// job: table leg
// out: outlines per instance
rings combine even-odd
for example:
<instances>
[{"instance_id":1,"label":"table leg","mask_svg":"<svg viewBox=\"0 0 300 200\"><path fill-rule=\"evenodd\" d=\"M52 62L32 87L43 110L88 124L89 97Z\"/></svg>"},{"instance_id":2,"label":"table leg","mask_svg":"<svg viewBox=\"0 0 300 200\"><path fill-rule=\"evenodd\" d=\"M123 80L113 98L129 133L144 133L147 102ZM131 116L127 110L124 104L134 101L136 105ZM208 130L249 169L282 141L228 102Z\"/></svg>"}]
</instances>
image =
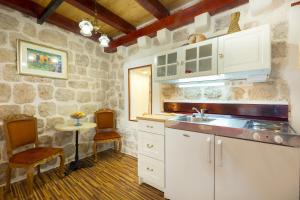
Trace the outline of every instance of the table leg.
<instances>
[{"instance_id":1,"label":"table leg","mask_svg":"<svg viewBox=\"0 0 300 200\"><path fill-rule=\"evenodd\" d=\"M65 175L69 175L72 171L75 171L81 168L92 167L93 165L79 160L79 155L78 150L79 146L78 142L79 144L79 132L80 131L76 130L76 139L75 143L76 141L75 148L76 148L75 153L75 160L71 162L68 169L65 173Z\"/></svg>"}]
</instances>

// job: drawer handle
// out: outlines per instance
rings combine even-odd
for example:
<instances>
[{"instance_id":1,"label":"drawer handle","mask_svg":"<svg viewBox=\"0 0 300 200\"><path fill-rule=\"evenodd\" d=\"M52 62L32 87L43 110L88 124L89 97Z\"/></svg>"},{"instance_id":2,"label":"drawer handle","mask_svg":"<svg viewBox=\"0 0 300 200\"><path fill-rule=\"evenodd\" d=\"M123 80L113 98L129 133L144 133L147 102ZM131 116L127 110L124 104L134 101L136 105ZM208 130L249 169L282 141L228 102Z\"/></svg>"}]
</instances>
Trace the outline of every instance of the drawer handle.
<instances>
[{"instance_id":1,"label":"drawer handle","mask_svg":"<svg viewBox=\"0 0 300 200\"><path fill-rule=\"evenodd\" d=\"M191 136L187 134L183 134L184 137L189 137Z\"/></svg>"},{"instance_id":2,"label":"drawer handle","mask_svg":"<svg viewBox=\"0 0 300 200\"><path fill-rule=\"evenodd\" d=\"M148 125L145 127L149 128L153 128L153 126Z\"/></svg>"},{"instance_id":3,"label":"drawer handle","mask_svg":"<svg viewBox=\"0 0 300 200\"><path fill-rule=\"evenodd\" d=\"M154 145L152 144L147 144L147 147L150 149L154 147Z\"/></svg>"},{"instance_id":4,"label":"drawer handle","mask_svg":"<svg viewBox=\"0 0 300 200\"><path fill-rule=\"evenodd\" d=\"M147 167L146 169L151 172L155 171L151 168Z\"/></svg>"}]
</instances>

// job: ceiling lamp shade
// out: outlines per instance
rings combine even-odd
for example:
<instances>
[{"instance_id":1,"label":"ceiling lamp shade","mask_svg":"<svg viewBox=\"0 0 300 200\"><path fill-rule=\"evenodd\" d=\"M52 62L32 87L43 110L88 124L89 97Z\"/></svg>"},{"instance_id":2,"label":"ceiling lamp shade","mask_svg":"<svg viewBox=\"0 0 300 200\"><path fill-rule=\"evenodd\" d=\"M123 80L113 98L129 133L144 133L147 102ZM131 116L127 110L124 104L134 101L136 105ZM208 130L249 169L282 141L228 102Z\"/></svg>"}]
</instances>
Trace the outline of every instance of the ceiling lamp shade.
<instances>
[{"instance_id":1,"label":"ceiling lamp shade","mask_svg":"<svg viewBox=\"0 0 300 200\"><path fill-rule=\"evenodd\" d=\"M93 26L94 25L90 24L92 23L86 20L82 20L79 24L80 30L81 28L80 33L84 36L88 37L92 36Z\"/></svg>"},{"instance_id":2,"label":"ceiling lamp shade","mask_svg":"<svg viewBox=\"0 0 300 200\"><path fill-rule=\"evenodd\" d=\"M103 47L108 47L109 45L110 40L106 34L102 34L99 38L100 46Z\"/></svg>"}]
</instances>

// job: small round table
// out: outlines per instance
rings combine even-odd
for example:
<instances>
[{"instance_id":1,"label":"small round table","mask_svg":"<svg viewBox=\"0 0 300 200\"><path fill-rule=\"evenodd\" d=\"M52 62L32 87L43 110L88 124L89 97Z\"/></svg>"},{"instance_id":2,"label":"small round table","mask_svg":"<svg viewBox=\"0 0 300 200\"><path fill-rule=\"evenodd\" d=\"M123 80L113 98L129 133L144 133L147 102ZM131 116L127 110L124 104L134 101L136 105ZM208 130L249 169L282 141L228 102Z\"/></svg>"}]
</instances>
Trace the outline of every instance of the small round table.
<instances>
[{"instance_id":1,"label":"small round table","mask_svg":"<svg viewBox=\"0 0 300 200\"><path fill-rule=\"evenodd\" d=\"M76 133L76 144L75 161L70 162L69 168L66 172L65 174L67 175L72 171L74 171L78 169L86 167L90 167L90 165L87 165L83 162L79 160L78 151L78 139L80 130L84 130L91 129L95 128L97 126L96 123L83 122L82 124L81 122L81 126L77 126L70 124L59 124L55 125L55 129L59 131L75 131Z\"/></svg>"}]
</instances>

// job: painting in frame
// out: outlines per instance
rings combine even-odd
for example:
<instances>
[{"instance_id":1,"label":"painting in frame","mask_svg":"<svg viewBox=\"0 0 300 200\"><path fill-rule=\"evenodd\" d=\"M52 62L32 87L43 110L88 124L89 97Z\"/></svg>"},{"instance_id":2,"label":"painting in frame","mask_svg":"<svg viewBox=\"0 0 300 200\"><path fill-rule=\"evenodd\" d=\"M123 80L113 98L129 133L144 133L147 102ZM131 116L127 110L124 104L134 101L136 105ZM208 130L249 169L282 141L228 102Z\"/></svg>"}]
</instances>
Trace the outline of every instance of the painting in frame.
<instances>
[{"instance_id":1,"label":"painting in frame","mask_svg":"<svg viewBox=\"0 0 300 200\"><path fill-rule=\"evenodd\" d=\"M23 75L27 75L43 77L61 79L67 79L68 73L67 52L62 50L56 49L51 47L30 42L22 40L17 40L18 46L18 73Z\"/></svg>"}]
</instances>

